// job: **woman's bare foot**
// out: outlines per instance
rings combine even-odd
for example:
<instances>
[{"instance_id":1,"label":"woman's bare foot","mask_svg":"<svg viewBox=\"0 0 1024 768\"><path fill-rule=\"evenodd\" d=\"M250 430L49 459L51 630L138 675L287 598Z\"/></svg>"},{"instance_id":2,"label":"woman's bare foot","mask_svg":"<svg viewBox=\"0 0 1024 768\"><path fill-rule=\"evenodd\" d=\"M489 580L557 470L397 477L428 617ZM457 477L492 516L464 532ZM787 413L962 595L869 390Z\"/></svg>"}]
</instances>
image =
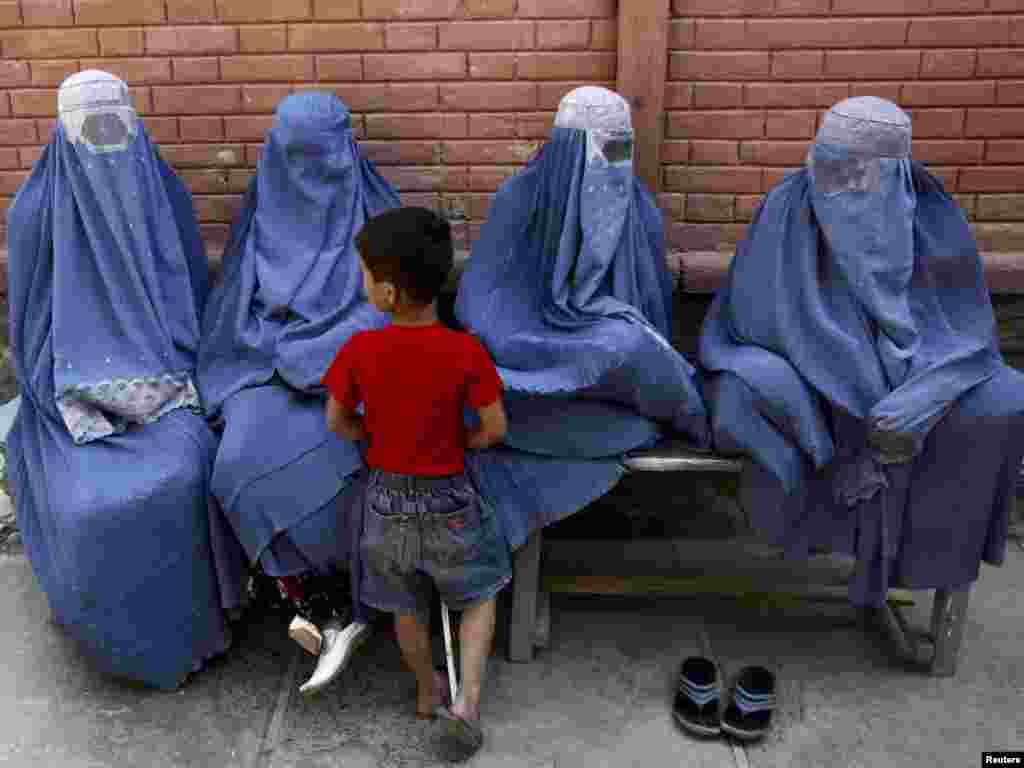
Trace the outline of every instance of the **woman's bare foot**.
<instances>
[{"instance_id":1,"label":"woman's bare foot","mask_svg":"<svg viewBox=\"0 0 1024 768\"><path fill-rule=\"evenodd\" d=\"M479 707L473 708L466 704L465 700L461 694L451 706L450 711L456 716L471 722L477 722L480 718Z\"/></svg>"},{"instance_id":2,"label":"woman's bare foot","mask_svg":"<svg viewBox=\"0 0 1024 768\"><path fill-rule=\"evenodd\" d=\"M447 680L441 672L435 670L433 674L433 684L429 691L417 691L417 717L421 719L433 719L437 708L447 703L449 688Z\"/></svg>"}]
</instances>

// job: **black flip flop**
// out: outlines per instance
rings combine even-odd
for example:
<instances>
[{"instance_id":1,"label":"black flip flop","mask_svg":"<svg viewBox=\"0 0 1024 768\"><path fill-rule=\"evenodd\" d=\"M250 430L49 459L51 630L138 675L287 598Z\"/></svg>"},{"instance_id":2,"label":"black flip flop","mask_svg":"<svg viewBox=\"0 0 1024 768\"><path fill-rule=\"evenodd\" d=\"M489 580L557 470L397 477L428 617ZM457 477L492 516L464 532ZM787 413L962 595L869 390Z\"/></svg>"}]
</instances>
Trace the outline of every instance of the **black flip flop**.
<instances>
[{"instance_id":1,"label":"black flip flop","mask_svg":"<svg viewBox=\"0 0 1024 768\"><path fill-rule=\"evenodd\" d=\"M479 751L483 745L484 739L483 732L479 723L462 718L455 714L447 707L439 707L437 711L438 716L444 723L447 734L457 748L459 760L467 760Z\"/></svg>"},{"instance_id":2,"label":"black flip flop","mask_svg":"<svg viewBox=\"0 0 1024 768\"><path fill-rule=\"evenodd\" d=\"M721 696L716 665L704 657L689 657L682 663L673 709L673 717L679 725L692 734L703 737L719 736L721 732L720 713L719 709Z\"/></svg>"},{"instance_id":3,"label":"black flip flop","mask_svg":"<svg viewBox=\"0 0 1024 768\"><path fill-rule=\"evenodd\" d=\"M737 677L730 693L730 699L721 723L722 731L739 740L750 741L762 738L770 731L774 712L777 701L774 675L764 667L751 666L743 669Z\"/></svg>"}]
</instances>

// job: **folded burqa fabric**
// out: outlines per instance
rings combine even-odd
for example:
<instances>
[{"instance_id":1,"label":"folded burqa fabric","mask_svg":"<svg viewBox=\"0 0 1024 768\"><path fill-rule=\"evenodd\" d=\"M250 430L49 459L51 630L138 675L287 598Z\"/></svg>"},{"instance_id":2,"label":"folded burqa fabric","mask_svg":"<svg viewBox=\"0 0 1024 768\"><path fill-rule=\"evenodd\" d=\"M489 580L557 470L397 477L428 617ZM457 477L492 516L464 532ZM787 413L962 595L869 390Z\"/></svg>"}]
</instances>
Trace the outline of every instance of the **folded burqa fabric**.
<instances>
[{"instance_id":1,"label":"folded burqa fabric","mask_svg":"<svg viewBox=\"0 0 1024 768\"><path fill-rule=\"evenodd\" d=\"M361 153L352 136L349 111L341 101L328 93L308 92L290 96L280 104L245 201L224 256L224 279L212 291L204 313L198 375L200 394L208 413L223 420L224 430L213 476L213 490L252 562L259 560L267 575L277 576L347 567L354 535L343 518L357 506L339 503L339 495L363 464L357 447L328 432L324 413L326 393L320 381L340 347L357 331L383 326L387 319L366 301L354 239L367 219L400 204L396 193Z\"/></svg>"},{"instance_id":2,"label":"folded burqa fabric","mask_svg":"<svg viewBox=\"0 0 1024 768\"><path fill-rule=\"evenodd\" d=\"M504 383L509 426L504 448L470 458L470 470L503 516L511 543L518 547L528 533L577 510L609 489L622 476L621 455L654 442L663 431L676 431L700 447L709 441L704 405L695 381L695 369L666 341L671 333L672 284L666 263L663 219L651 196L631 171L632 130L627 102L603 88L586 87L565 96L550 139L533 161L499 190L461 281L455 311L460 324L480 337L494 359Z\"/></svg>"},{"instance_id":3,"label":"folded burqa fabric","mask_svg":"<svg viewBox=\"0 0 1024 768\"><path fill-rule=\"evenodd\" d=\"M208 266L187 189L158 155L132 109L125 84L105 72L85 71L66 80L59 93L60 122L8 213L11 342L22 401L8 440L9 471L19 525L30 562L57 620L107 671L158 687L175 688L208 658L227 649L229 635L222 608L241 599L231 588L242 552L218 531L210 531L209 480L217 440L199 413L193 375L199 336L199 312L208 288Z\"/></svg>"},{"instance_id":4,"label":"folded burqa fabric","mask_svg":"<svg viewBox=\"0 0 1024 768\"><path fill-rule=\"evenodd\" d=\"M927 169L909 159L910 121L894 104L862 97L834 106L809 154L809 167L789 177L768 194L736 252L726 283L714 300L702 332L699 361L711 373L706 388L716 449L749 454L755 459L745 490L754 524L801 557L816 546L857 555L860 565L849 595L855 604L879 605L889 584L920 588L963 586L977 578L980 561L1001 562L1005 546L1010 483L1024 451L1024 377L1004 364L999 351L993 312L974 238L961 210Z\"/></svg>"}]
</instances>

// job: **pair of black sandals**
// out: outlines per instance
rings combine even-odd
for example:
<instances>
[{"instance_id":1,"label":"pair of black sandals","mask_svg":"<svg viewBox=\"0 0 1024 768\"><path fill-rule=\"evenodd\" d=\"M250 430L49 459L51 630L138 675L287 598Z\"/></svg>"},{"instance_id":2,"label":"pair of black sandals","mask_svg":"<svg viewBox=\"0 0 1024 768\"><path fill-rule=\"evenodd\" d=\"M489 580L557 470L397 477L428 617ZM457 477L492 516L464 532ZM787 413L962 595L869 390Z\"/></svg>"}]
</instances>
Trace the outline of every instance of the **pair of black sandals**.
<instances>
[{"instance_id":1,"label":"pair of black sandals","mask_svg":"<svg viewBox=\"0 0 1024 768\"><path fill-rule=\"evenodd\" d=\"M711 660L701 657L688 657L682 664L673 709L674 718L681 727L693 735L710 738L725 734L742 741L754 741L762 738L770 731L776 703L775 678L769 670L758 666L748 666L741 670L730 686L724 705L717 667Z\"/></svg>"}]
</instances>

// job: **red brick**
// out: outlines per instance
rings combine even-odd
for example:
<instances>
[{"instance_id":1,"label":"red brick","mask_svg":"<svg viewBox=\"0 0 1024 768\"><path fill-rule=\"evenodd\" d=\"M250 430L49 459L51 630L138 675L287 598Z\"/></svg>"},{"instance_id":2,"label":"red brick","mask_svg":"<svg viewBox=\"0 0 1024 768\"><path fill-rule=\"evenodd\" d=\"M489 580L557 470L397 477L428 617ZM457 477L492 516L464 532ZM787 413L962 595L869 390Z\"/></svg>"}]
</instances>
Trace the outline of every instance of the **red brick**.
<instances>
[{"instance_id":1,"label":"red brick","mask_svg":"<svg viewBox=\"0 0 1024 768\"><path fill-rule=\"evenodd\" d=\"M10 116L11 110L8 92L0 92L0 117L5 117Z\"/></svg>"},{"instance_id":2,"label":"red brick","mask_svg":"<svg viewBox=\"0 0 1024 768\"><path fill-rule=\"evenodd\" d=\"M83 29L34 29L29 31L5 32L1 34L3 53L3 58L24 58L28 59L41 58L92 56L97 54L98 46L96 30Z\"/></svg>"},{"instance_id":3,"label":"red brick","mask_svg":"<svg viewBox=\"0 0 1024 768\"><path fill-rule=\"evenodd\" d=\"M0 28L8 28L21 26L22 21L17 0L3 0L0 4Z\"/></svg>"},{"instance_id":4,"label":"red brick","mask_svg":"<svg viewBox=\"0 0 1024 768\"><path fill-rule=\"evenodd\" d=\"M699 109L726 109L743 106L743 86L738 83L693 83L693 106Z\"/></svg>"},{"instance_id":5,"label":"red brick","mask_svg":"<svg viewBox=\"0 0 1024 768\"><path fill-rule=\"evenodd\" d=\"M996 87L994 82L917 82L919 83L904 83L900 103L906 106L951 106L990 105L995 103L996 95Z\"/></svg>"},{"instance_id":6,"label":"red brick","mask_svg":"<svg viewBox=\"0 0 1024 768\"><path fill-rule=\"evenodd\" d=\"M77 61L62 60L58 61L37 61L31 62L31 81L33 85L42 85L59 86L66 78L79 71L79 65ZM16 76L15 81L3 78L4 85L13 85L22 80ZM0 62L1 68L8 62ZM15 64L25 65L20 62L10 62Z\"/></svg>"},{"instance_id":7,"label":"red brick","mask_svg":"<svg viewBox=\"0 0 1024 768\"><path fill-rule=\"evenodd\" d=\"M57 116L57 91L53 89L31 89L29 90L19 90L10 92L12 111L15 116Z\"/></svg>"},{"instance_id":8,"label":"red brick","mask_svg":"<svg viewBox=\"0 0 1024 768\"><path fill-rule=\"evenodd\" d=\"M292 87L284 85L254 85L244 87L242 92L241 107L242 111L249 113L270 113L275 111L278 104L292 92Z\"/></svg>"},{"instance_id":9,"label":"red brick","mask_svg":"<svg viewBox=\"0 0 1024 768\"><path fill-rule=\"evenodd\" d=\"M439 195L435 193L409 192L404 194L400 194L400 202L403 207L418 207L425 208L441 215L445 215L442 209Z\"/></svg>"},{"instance_id":10,"label":"red brick","mask_svg":"<svg viewBox=\"0 0 1024 768\"><path fill-rule=\"evenodd\" d=\"M615 16L617 11L615 0L519 0L518 7L518 13L521 18L606 18Z\"/></svg>"},{"instance_id":11,"label":"red brick","mask_svg":"<svg viewBox=\"0 0 1024 768\"><path fill-rule=\"evenodd\" d=\"M216 84L220 79L220 61L215 57L205 57L203 58L179 58L173 60L173 76L175 81L190 83L207 83Z\"/></svg>"},{"instance_id":12,"label":"red brick","mask_svg":"<svg viewBox=\"0 0 1024 768\"><path fill-rule=\"evenodd\" d=\"M1024 76L1024 50L982 50L978 52L977 76L984 77L1007 77Z\"/></svg>"},{"instance_id":13,"label":"red brick","mask_svg":"<svg viewBox=\"0 0 1024 768\"><path fill-rule=\"evenodd\" d=\"M537 84L537 106L541 109L557 110L562 100L569 92L586 85L594 85L614 90L615 86L613 82L598 83L578 82L544 82Z\"/></svg>"},{"instance_id":14,"label":"red brick","mask_svg":"<svg viewBox=\"0 0 1024 768\"><path fill-rule=\"evenodd\" d=\"M314 0L313 14L316 19L333 20L339 20L358 19L360 16L359 0Z\"/></svg>"},{"instance_id":15,"label":"red brick","mask_svg":"<svg viewBox=\"0 0 1024 768\"><path fill-rule=\"evenodd\" d=\"M97 69L109 72L131 84L162 83L171 82L171 63L168 59L145 58L126 58L122 59L83 59L81 63L83 69Z\"/></svg>"},{"instance_id":16,"label":"red brick","mask_svg":"<svg viewBox=\"0 0 1024 768\"><path fill-rule=\"evenodd\" d=\"M466 14L471 17L487 17L491 18L504 17L511 17L515 15L517 5L516 0L464 0L463 4L463 8Z\"/></svg>"},{"instance_id":17,"label":"red brick","mask_svg":"<svg viewBox=\"0 0 1024 768\"><path fill-rule=\"evenodd\" d=\"M179 120L175 117L148 117L145 121L144 125L146 132L152 141L159 143L176 143L179 139Z\"/></svg>"},{"instance_id":18,"label":"red brick","mask_svg":"<svg viewBox=\"0 0 1024 768\"><path fill-rule=\"evenodd\" d=\"M718 15L729 16L770 15L774 9L774 0L672 0L672 16L714 16Z\"/></svg>"},{"instance_id":19,"label":"red brick","mask_svg":"<svg viewBox=\"0 0 1024 768\"><path fill-rule=\"evenodd\" d=\"M311 0L218 0L219 17L222 21L231 22L281 21L308 19L311 15Z\"/></svg>"},{"instance_id":20,"label":"red brick","mask_svg":"<svg viewBox=\"0 0 1024 768\"><path fill-rule=\"evenodd\" d=\"M187 26L183 27L164 27L145 30L147 52L161 54L179 54L190 55L218 53L235 53L238 48L238 36L236 28L220 26Z\"/></svg>"},{"instance_id":21,"label":"red brick","mask_svg":"<svg viewBox=\"0 0 1024 768\"><path fill-rule=\"evenodd\" d=\"M531 53L519 54L518 60L517 73L520 78L534 80L614 80L616 76L616 54L604 52L598 53Z\"/></svg>"},{"instance_id":22,"label":"red brick","mask_svg":"<svg viewBox=\"0 0 1024 768\"><path fill-rule=\"evenodd\" d=\"M965 109L932 109L930 110L910 110L909 112L912 122L912 130L915 138L960 138L963 134L965 118Z\"/></svg>"},{"instance_id":23,"label":"red brick","mask_svg":"<svg viewBox=\"0 0 1024 768\"><path fill-rule=\"evenodd\" d=\"M366 116L367 134L370 139L432 138L465 138L467 134L467 121L465 115L431 114L371 114Z\"/></svg>"},{"instance_id":24,"label":"red brick","mask_svg":"<svg viewBox=\"0 0 1024 768\"><path fill-rule=\"evenodd\" d=\"M7 59L0 59L0 80L5 86L29 84L32 80L28 63L22 61L18 61ZM39 62L33 62L34 65Z\"/></svg>"},{"instance_id":25,"label":"red brick","mask_svg":"<svg viewBox=\"0 0 1024 768\"><path fill-rule=\"evenodd\" d=\"M368 54L363 58L366 79L381 81L463 79L466 75L466 53L435 53L413 54L397 53L393 54Z\"/></svg>"},{"instance_id":26,"label":"red brick","mask_svg":"<svg viewBox=\"0 0 1024 768\"><path fill-rule=\"evenodd\" d=\"M923 14L928 12L930 0L833 0L832 7L832 12L836 14L864 16L888 14L905 15Z\"/></svg>"},{"instance_id":27,"label":"red brick","mask_svg":"<svg viewBox=\"0 0 1024 768\"><path fill-rule=\"evenodd\" d=\"M760 47L748 39L746 21L742 20L722 19L703 19L696 21L696 29L694 43L695 48L713 50L755 48Z\"/></svg>"},{"instance_id":28,"label":"red brick","mask_svg":"<svg viewBox=\"0 0 1024 768\"><path fill-rule=\"evenodd\" d=\"M989 46L1006 45L1010 42L1009 35L1010 24L1006 18L984 16L980 17L928 18L911 20L907 41L910 45L921 46Z\"/></svg>"},{"instance_id":29,"label":"red brick","mask_svg":"<svg viewBox=\"0 0 1024 768\"><path fill-rule=\"evenodd\" d=\"M855 82L850 84L850 97L873 96L897 103L900 101L901 89L901 84L897 82L874 83L870 82Z\"/></svg>"},{"instance_id":30,"label":"red brick","mask_svg":"<svg viewBox=\"0 0 1024 768\"><path fill-rule=\"evenodd\" d=\"M436 49L438 45L438 33L437 26L433 24L390 24L385 26L385 44L388 49L408 51L417 50L429 50Z\"/></svg>"},{"instance_id":31,"label":"red brick","mask_svg":"<svg viewBox=\"0 0 1024 768\"><path fill-rule=\"evenodd\" d=\"M656 195L656 203L665 218L671 221L681 218L682 211L685 204L685 195L681 194L660 193Z\"/></svg>"},{"instance_id":32,"label":"red brick","mask_svg":"<svg viewBox=\"0 0 1024 768\"><path fill-rule=\"evenodd\" d=\"M150 87L144 86L133 86L129 88L129 96L137 112L141 116L146 116L152 112L152 96Z\"/></svg>"},{"instance_id":33,"label":"red brick","mask_svg":"<svg viewBox=\"0 0 1024 768\"><path fill-rule=\"evenodd\" d=\"M709 80L724 79L752 79L769 76L771 69L771 53L767 52L674 52L670 54L670 78L674 80L705 79Z\"/></svg>"},{"instance_id":34,"label":"red brick","mask_svg":"<svg viewBox=\"0 0 1024 768\"><path fill-rule=\"evenodd\" d=\"M516 130L518 138L547 138L552 131L555 113L551 112L547 113L523 114L516 115Z\"/></svg>"},{"instance_id":35,"label":"red brick","mask_svg":"<svg viewBox=\"0 0 1024 768\"><path fill-rule=\"evenodd\" d=\"M443 154L440 143L433 141L367 141L360 144L361 150L374 162L379 165L436 165L443 162Z\"/></svg>"},{"instance_id":36,"label":"red brick","mask_svg":"<svg viewBox=\"0 0 1024 768\"><path fill-rule=\"evenodd\" d=\"M808 84L772 83L760 83L744 85L744 105L755 107L828 107L846 98L849 91L848 85L821 83Z\"/></svg>"},{"instance_id":37,"label":"red brick","mask_svg":"<svg viewBox=\"0 0 1024 768\"><path fill-rule=\"evenodd\" d=\"M756 193L761 191L761 169L737 166L718 167L684 166L666 168L665 176L666 190L693 193Z\"/></svg>"},{"instance_id":38,"label":"red brick","mask_svg":"<svg viewBox=\"0 0 1024 768\"><path fill-rule=\"evenodd\" d=\"M501 138L516 138L516 114L472 114L469 118L469 136L473 138L486 138L490 139Z\"/></svg>"},{"instance_id":39,"label":"red brick","mask_svg":"<svg viewBox=\"0 0 1024 768\"><path fill-rule=\"evenodd\" d=\"M664 141L660 147L660 160L663 165L681 165L690 162L690 142L684 141Z\"/></svg>"},{"instance_id":40,"label":"red brick","mask_svg":"<svg viewBox=\"0 0 1024 768\"><path fill-rule=\"evenodd\" d=\"M223 118L204 116L202 117L181 117L180 122L180 133L182 141L191 142L223 141L225 135ZM252 121L254 119L250 117L245 119Z\"/></svg>"},{"instance_id":41,"label":"red brick","mask_svg":"<svg viewBox=\"0 0 1024 768\"><path fill-rule=\"evenodd\" d=\"M474 79L491 80L511 80L516 78L518 55L501 53L491 54L480 54L470 53L469 58L469 76Z\"/></svg>"},{"instance_id":42,"label":"red brick","mask_svg":"<svg viewBox=\"0 0 1024 768\"><path fill-rule=\"evenodd\" d=\"M985 158L988 163L1019 164L1024 164L1024 140L996 140L986 142L986 156Z\"/></svg>"},{"instance_id":43,"label":"red brick","mask_svg":"<svg viewBox=\"0 0 1024 768\"><path fill-rule=\"evenodd\" d=\"M511 51L528 50L535 47L535 26L533 22L513 21L469 21L467 22L453 22L441 24L439 30L439 48L453 50L480 51L496 50L501 51Z\"/></svg>"},{"instance_id":44,"label":"red brick","mask_svg":"<svg viewBox=\"0 0 1024 768\"><path fill-rule=\"evenodd\" d=\"M4 148L0 150L0 168L7 170L16 169L20 167L18 151L16 148Z\"/></svg>"},{"instance_id":45,"label":"red brick","mask_svg":"<svg viewBox=\"0 0 1024 768\"><path fill-rule=\"evenodd\" d=\"M361 24L329 24L289 25L289 46L290 50L331 52L340 51L366 51L383 50L385 45L384 26L377 23L365 23Z\"/></svg>"},{"instance_id":46,"label":"red brick","mask_svg":"<svg viewBox=\"0 0 1024 768\"><path fill-rule=\"evenodd\" d=\"M721 194L706 194L696 193L686 195L684 216L686 220L700 222L728 222L733 220L735 211L735 200L733 195Z\"/></svg>"},{"instance_id":47,"label":"red brick","mask_svg":"<svg viewBox=\"0 0 1024 768\"><path fill-rule=\"evenodd\" d=\"M208 196L198 195L193 197L193 204L197 218L201 222L222 222L231 223L242 208L242 196Z\"/></svg>"},{"instance_id":48,"label":"red brick","mask_svg":"<svg viewBox=\"0 0 1024 768\"><path fill-rule=\"evenodd\" d=\"M808 145L807 141L769 142L756 141L752 142L742 142L740 146L740 162L748 164L776 166L800 165L804 162L808 151Z\"/></svg>"},{"instance_id":49,"label":"red brick","mask_svg":"<svg viewBox=\"0 0 1024 768\"><path fill-rule=\"evenodd\" d=\"M689 19L672 19L670 23L669 32L669 49L688 49L693 48L695 44L696 26L696 21Z\"/></svg>"},{"instance_id":50,"label":"red brick","mask_svg":"<svg viewBox=\"0 0 1024 768\"><path fill-rule=\"evenodd\" d=\"M921 78L968 78L974 75L977 63L977 52L973 50L927 50L922 53Z\"/></svg>"},{"instance_id":51,"label":"red brick","mask_svg":"<svg viewBox=\"0 0 1024 768\"><path fill-rule=\"evenodd\" d=\"M7 195L12 196L16 194L18 190L30 174L28 171L13 171L0 173L0 195Z\"/></svg>"},{"instance_id":52,"label":"red brick","mask_svg":"<svg viewBox=\"0 0 1024 768\"><path fill-rule=\"evenodd\" d=\"M379 170L384 177L398 190L402 192L439 192L451 188L450 181L451 169L441 166L430 167L416 166L409 167L403 166L382 166Z\"/></svg>"},{"instance_id":53,"label":"red brick","mask_svg":"<svg viewBox=\"0 0 1024 768\"><path fill-rule=\"evenodd\" d=\"M977 196L973 195L954 195L954 200L966 216L970 219L974 219L976 210Z\"/></svg>"},{"instance_id":54,"label":"red brick","mask_svg":"<svg viewBox=\"0 0 1024 768\"><path fill-rule=\"evenodd\" d=\"M766 120L765 133L768 138L813 138L815 131L816 113L808 111L790 112L773 111L766 114Z\"/></svg>"},{"instance_id":55,"label":"red brick","mask_svg":"<svg viewBox=\"0 0 1024 768\"><path fill-rule=\"evenodd\" d=\"M1002 167L960 168L958 190L962 192L1019 192L1024 189L1024 166L1006 166Z\"/></svg>"},{"instance_id":56,"label":"red brick","mask_svg":"<svg viewBox=\"0 0 1024 768\"><path fill-rule=\"evenodd\" d=\"M200 115L233 113L241 111L241 92L239 86L207 85L205 86L175 87L156 87L153 91L154 105L156 113L165 114Z\"/></svg>"},{"instance_id":57,"label":"red brick","mask_svg":"<svg viewBox=\"0 0 1024 768\"><path fill-rule=\"evenodd\" d=\"M4 119L0 121L0 145L15 145L30 144L37 141L36 126L34 120L14 119Z\"/></svg>"},{"instance_id":58,"label":"red brick","mask_svg":"<svg viewBox=\"0 0 1024 768\"><path fill-rule=\"evenodd\" d=\"M796 79L815 79L820 77L824 70L824 51L775 51L772 57L772 75L777 78Z\"/></svg>"},{"instance_id":59,"label":"red brick","mask_svg":"<svg viewBox=\"0 0 1024 768\"><path fill-rule=\"evenodd\" d=\"M22 147L18 149L20 161L23 168L30 168L38 161L42 154L44 147L38 146L36 147ZM2 135L2 129L0 129L0 135Z\"/></svg>"},{"instance_id":60,"label":"red brick","mask_svg":"<svg viewBox=\"0 0 1024 768\"><path fill-rule=\"evenodd\" d=\"M932 14L951 13L977 13L986 10L986 0L932 0L930 4L930 10Z\"/></svg>"},{"instance_id":61,"label":"red brick","mask_svg":"<svg viewBox=\"0 0 1024 768\"><path fill-rule=\"evenodd\" d=\"M243 193L248 190L255 175L253 171L249 170L229 170L228 173L230 191L236 193Z\"/></svg>"},{"instance_id":62,"label":"red brick","mask_svg":"<svg viewBox=\"0 0 1024 768\"><path fill-rule=\"evenodd\" d=\"M839 77L853 79L912 79L918 76L921 57L920 51L906 50L891 50L887 51L830 51L826 53L824 73L826 77Z\"/></svg>"},{"instance_id":63,"label":"red brick","mask_svg":"<svg viewBox=\"0 0 1024 768\"><path fill-rule=\"evenodd\" d=\"M1024 120L1024 109L969 109L967 113L965 135L971 137L1004 138L1019 137L1024 131L1021 120Z\"/></svg>"},{"instance_id":64,"label":"red brick","mask_svg":"<svg viewBox=\"0 0 1024 768\"><path fill-rule=\"evenodd\" d=\"M693 103L694 91L694 85L690 83L674 82L666 83L665 104L665 109L687 109L691 107Z\"/></svg>"},{"instance_id":65,"label":"red brick","mask_svg":"<svg viewBox=\"0 0 1024 768\"><path fill-rule=\"evenodd\" d=\"M230 141L263 141L267 132L272 126L274 122L274 117L270 115L262 116L245 115L247 116L229 116L224 118L225 130L225 137Z\"/></svg>"},{"instance_id":66,"label":"red brick","mask_svg":"<svg viewBox=\"0 0 1024 768\"><path fill-rule=\"evenodd\" d=\"M314 79L314 56L292 55L267 55L265 56L245 56L223 57L221 61L221 79L227 82L274 82L307 81Z\"/></svg>"},{"instance_id":67,"label":"red brick","mask_svg":"<svg viewBox=\"0 0 1024 768\"><path fill-rule=\"evenodd\" d=\"M475 220L484 220L488 218L494 198L493 194L473 194L467 196L466 205L466 212L469 218Z\"/></svg>"},{"instance_id":68,"label":"red brick","mask_svg":"<svg viewBox=\"0 0 1024 768\"><path fill-rule=\"evenodd\" d=\"M1024 0L988 0L988 9L992 12L1017 12L1024 11Z\"/></svg>"},{"instance_id":69,"label":"red brick","mask_svg":"<svg viewBox=\"0 0 1024 768\"><path fill-rule=\"evenodd\" d=\"M1024 105L1024 81L1001 81L997 83L997 94L996 103L1003 105Z\"/></svg>"},{"instance_id":70,"label":"red brick","mask_svg":"<svg viewBox=\"0 0 1024 768\"><path fill-rule=\"evenodd\" d=\"M101 55L108 56L139 55L145 53L145 41L143 29L117 28L99 30L99 46Z\"/></svg>"},{"instance_id":71,"label":"red brick","mask_svg":"<svg viewBox=\"0 0 1024 768\"><path fill-rule=\"evenodd\" d=\"M735 217L737 221L744 222L750 222L763 199L761 195L737 195L735 203Z\"/></svg>"},{"instance_id":72,"label":"red brick","mask_svg":"<svg viewBox=\"0 0 1024 768\"><path fill-rule=\"evenodd\" d=\"M545 50L586 50L590 44L591 30L589 21L546 21L537 23L537 48Z\"/></svg>"},{"instance_id":73,"label":"red brick","mask_svg":"<svg viewBox=\"0 0 1024 768\"><path fill-rule=\"evenodd\" d=\"M173 166L186 168L195 167L229 167L242 165L245 159L243 146L235 144L179 144L161 147L161 152L167 162Z\"/></svg>"},{"instance_id":74,"label":"red brick","mask_svg":"<svg viewBox=\"0 0 1024 768\"><path fill-rule=\"evenodd\" d=\"M178 174L193 195L214 194L224 194L230 192L229 171L225 170L183 170Z\"/></svg>"},{"instance_id":75,"label":"red brick","mask_svg":"<svg viewBox=\"0 0 1024 768\"><path fill-rule=\"evenodd\" d=\"M283 25L257 25L253 26L243 26L239 28L240 42L240 51L248 53L269 53L287 50L287 27Z\"/></svg>"},{"instance_id":76,"label":"red brick","mask_svg":"<svg viewBox=\"0 0 1024 768\"><path fill-rule=\"evenodd\" d=\"M135 24L159 24L165 21L164 0L75 0L76 12L76 21L77 25L116 26Z\"/></svg>"},{"instance_id":77,"label":"red brick","mask_svg":"<svg viewBox=\"0 0 1024 768\"><path fill-rule=\"evenodd\" d=\"M316 57L316 77L321 81L343 82L363 80L363 70L362 57L358 55L322 55Z\"/></svg>"},{"instance_id":78,"label":"red brick","mask_svg":"<svg viewBox=\"0 0 1024 768\"><path fill-rule=\"evenodd\" d=\"M215 22L217 18L215 0L166 0L168 21L172 23L192 23Z\"/></svg>"},{"instance_id":79,"label":"red brick","mask_svg":"<svg viewBox=\"0 0 1024 768\"><path fill-rule=\"evenodd\" d=\"M37 121L37 134L40 138L40 140L47 140L51 137L57 126L57 121L55 117L54 118L38 119Z\"/></svg>"},{"instance_id":80,"label":"red brick","mask_svg":"<svg viewBox=\"0 0 1024 768\"><path fill-rule=\"evenodd\" d=\"M755 41L758 48L771 49L827 47L827 48L900 47L906 42L907 21L898 19L829 19L752 19L747 22L747 34L750 40Z\"/></svg>"},{"instance_id":81,"label":"red brick","mask_svg":"<svg viewBox=\"0 0 1024 768\"><path fill-rule=\"evenodd\" d=\"M707 112L674 112L669 114L668 125L668 137L673 138L704 138L727 139L761 138L764 134L765 118L764 113L751 111L735 112Z\"/></svg>"},{"instance_id":82,"label":"red brick","mask_svg":"<svg viewBox=\"0 0 1024 768\"><path fill-rule=\"evenodd\" d=\"M72 5L72 0L21 0L21 15L25 26L40 27L69 26L74 24ZM13 3L17 15L17 4Z\"/></svg>"},{"instance_id":83,"label":"red brick","mask_svg":"<svg viewBox=\"0 0 1024 768\"><path fill-rule=\"evenodd\" d=\"M1024 227L1019 223L984 223L974 225L975 236L978 243L979 250L983 252L1004 251L1019 251L1024 250Z\"/></svg>"},{"instance_id":84,"label":"red brick","mask_svg":"<svg viewBox=\"0 0 1024 768\"><path fill-rule=\"evenodd\" d=\"M253 167L257 167L262 153L263 144L247 144L244 148L244 153L245 165Z\"/></svg>"},{"instance_id":85,"label":"red brick","mask_svg":"<svg viewBox=\"0 0 1024 768\"><path fill-rule=\"evenodd\" d=\"M980 196L977 203L976 218L982 220L1024 220L1024 194L1004 194L1002 195L984 195Z\"/></svg>"},{"instance_id":86,"label":"red brick","mask_svg":"<svg viewBox=\"0 0 1024 768\"><path fill-rule=\"evenodd\" d=\"M456 84L442 84L439 89L442 108L458 111L525 110L537 107L537 86L533 83L460 83Z\"/></svg>"},{"instance_id":87,"label":"red brick","mask_svg":"<svg viewBox=\"0 0 1024 768\"><path fill-rule=\"evenodd\" d=\"M594 50L618 50L618 26L616 20L602 19L596 19L591 22L591 40L590 47Z\"/></svg>"},{"instance_id":88,"label":"red brick","mask_svg":"<svg viewBox=\"0 0 1024 768\"><path fill-rule=\"evenodd\" d=\"M437 84L365 84L348 86L338 93L352 110L359 112L404 112L424 110L436 110L440 104Z\"/></svg>"},{"instance_id":89,"label":"red brick","mask_svg":"<svg viewBox=\"0 0 1024 768\"><path fill-rule=\"evenodd\" d=\"M775 11L776 15L782 16L799 15L827 15L830 10L830 0L777 0Z\"/></svg>"},{"instance_id":90,"label":"red brick","mask_svg":"<svg viewBox=\"0 0 1024 768\"><path fill-rule=\"evenodd\" d=\"M363 0L362 9L364 18L395 20L416 19L447 19L457 16L460 5L460 0Z\"/></svg>"},{"instance_id":91,"label":"red brick","mask_svg":"<svg viewBox=\"0 0 1024 768\"><path fill-rule=\"evenodd\" d=\"M459 141L444 143L444 161L449 164L486 165L501 165L505 164L520 165L529 161L538 151L540 143L536 141Z\"/></svg>"},{"instance_id":92,"label":"red brick","mask_svg":"<svg viewBox=\"0 0 1024 768\"><path fill-rule=\"evenodd\" d=\"M508 179L515 175L518 169L510 166L498 166L494 167L471 167L468 179L468 189L480 192L495 192Z\"/></svg>"},{"instance_id":93,"label":"red brick","mask_svg":"<svg viewBox=\"0 0 1024 768\"><path fill-rule=\"evenodd\" d=\"M914 141L912 153L915 159L928 164L952 165L965 164L976 164L982 162L985 148L982 141Z\"/></svg>"}]
</instances>

